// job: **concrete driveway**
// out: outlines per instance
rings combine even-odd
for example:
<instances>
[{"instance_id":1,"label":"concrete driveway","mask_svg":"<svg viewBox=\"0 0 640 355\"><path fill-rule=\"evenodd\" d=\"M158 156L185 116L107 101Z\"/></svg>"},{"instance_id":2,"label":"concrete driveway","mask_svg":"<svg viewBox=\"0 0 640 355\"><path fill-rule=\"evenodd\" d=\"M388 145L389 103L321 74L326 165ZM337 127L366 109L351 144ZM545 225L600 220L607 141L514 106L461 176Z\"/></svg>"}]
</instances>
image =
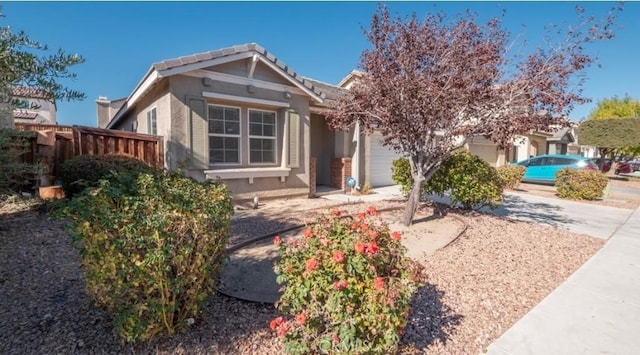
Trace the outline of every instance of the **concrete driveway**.
<instances>
[{"instance_id":1,"label":"concrete driveway","mask_svg":"<svg viewBox=\"0 0 640 355\"><path fill-rule=\"evenodd\" d=\"M515 219L529 221L536 223L548 225L604 239L608 239L629 217L633 212L633 210L584 203L513 192L506 192L504 204L495 210L483 209L484 212ZM426 198L439 202L449 203L448 196L442 198L430 195Z\"/></svg>"}]
</instances>

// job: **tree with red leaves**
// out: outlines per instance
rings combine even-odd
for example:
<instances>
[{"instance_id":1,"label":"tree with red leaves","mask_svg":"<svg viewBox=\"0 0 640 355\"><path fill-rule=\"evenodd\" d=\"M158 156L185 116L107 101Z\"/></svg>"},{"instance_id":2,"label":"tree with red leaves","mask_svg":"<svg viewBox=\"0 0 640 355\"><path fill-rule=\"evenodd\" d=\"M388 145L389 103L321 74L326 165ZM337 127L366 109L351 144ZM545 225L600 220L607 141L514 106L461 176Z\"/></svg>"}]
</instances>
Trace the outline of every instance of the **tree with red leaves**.
<instances>
[{"instance_id":1,"label":"tree with red leaves","mask_svg":"<svg viewBox=\"0 0 640 355\"><path fill-rule=\"evenodd\" d=\"M527 56L511 54L518 43L509 41L509 34L503 29L499 18L495 18L484 24L478 24L477 15L467 12L449 21L444 14L429 14L422 22L414 15L408 19L391 18L386 7L380 7L372 17L370 29L365 33L373 48L362 53L360 66L364 74L338 101L327 119L334 129L348 129L358 122L365 135L378 130L384 138L383 143L409 158L414 183L402 221L406 225L410 225L419 203L423 183L432 176L452 153L476 136L486 137L502 148L512 144L515 136L533 130L547 130L552 120L556 124L561 123L575 105L589 101L580 92L585 77L578 75L596 60L584 51L585 46L596 41L614 37L611 29L618 7L614 8L604 20L585 18L583 9L577 8L580 26L556 32L553 38L561 38L555 45L537 49Z\"/></svg>"}]
</instances>

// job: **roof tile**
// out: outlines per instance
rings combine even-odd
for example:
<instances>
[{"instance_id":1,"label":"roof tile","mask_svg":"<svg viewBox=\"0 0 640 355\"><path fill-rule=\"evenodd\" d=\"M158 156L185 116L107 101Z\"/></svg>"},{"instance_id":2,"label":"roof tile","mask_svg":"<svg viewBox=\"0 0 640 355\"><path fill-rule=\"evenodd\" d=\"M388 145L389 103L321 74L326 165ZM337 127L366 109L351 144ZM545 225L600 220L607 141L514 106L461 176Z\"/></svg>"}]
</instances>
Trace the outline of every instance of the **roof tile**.
<instances>
[{"instance_id":1,"label":"roof tile","mask_svg":"<svg viewBox=\"0 0 640 355\"><path fill-rule=\"evenodd\" d=\"M195 63L199 61L197 57L194 55L190 55L188 56L184 56L180 58L183 64L190 64Z\"/></svg>"},{"instance_id":2,"label":"roof tile","mask_svg":"<svg viewBox=\"0 0 640 355\"><path fill-rule=\"evenodd\" d=\"M170 60L166 60L163 62L167 67L168 69L180 66L182 65L182 63L180 59L168 59Z\"/></svg>"}]
</instances>

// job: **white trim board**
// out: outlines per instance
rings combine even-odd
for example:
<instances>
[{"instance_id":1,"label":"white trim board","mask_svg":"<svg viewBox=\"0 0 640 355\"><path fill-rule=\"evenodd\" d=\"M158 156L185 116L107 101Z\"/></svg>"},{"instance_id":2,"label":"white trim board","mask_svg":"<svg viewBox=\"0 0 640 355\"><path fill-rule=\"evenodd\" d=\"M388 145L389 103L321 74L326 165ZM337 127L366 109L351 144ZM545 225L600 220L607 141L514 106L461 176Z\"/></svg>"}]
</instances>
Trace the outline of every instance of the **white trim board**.
<instances>
[{"instance_id":1,"label":"white trim board","mask_svg":"<svg viewBox=\"0 0 640 355\"><path fill-rule=\"evenodd\" d=\"M241 102L268 106L284 108L289 108L290 104L287 102L252 98L218 93L203 91L202 94L203 97L236 102Z\"/></svg>"}]
</instances>

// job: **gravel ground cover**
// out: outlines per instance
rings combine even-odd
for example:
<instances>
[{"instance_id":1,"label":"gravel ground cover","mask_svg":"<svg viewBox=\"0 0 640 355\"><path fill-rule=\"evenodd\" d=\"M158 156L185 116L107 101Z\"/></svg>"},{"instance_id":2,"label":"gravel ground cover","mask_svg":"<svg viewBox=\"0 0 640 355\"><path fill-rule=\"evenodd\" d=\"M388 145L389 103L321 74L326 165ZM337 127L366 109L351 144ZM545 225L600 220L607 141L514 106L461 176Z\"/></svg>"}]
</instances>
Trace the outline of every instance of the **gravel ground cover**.
<instances>
[{"instance_id":1,"label":"gravel ground cover","mask_svg":"<svg viewBox=\"0 0 640 355\"><path fill-rule=\"evenodd\" d=\"M79 257L59 222L48 220L45 214L23 206L0 208L0 353L36 353L237 354L282 354L282 343L268 330L268 321L279 314L272 305L246 302L220 295L211 298L200 317L189 332L134 346L122 345L111 329L109 316L101 310L93 307L89 296L85 293ZM602 240L561 230L479 214L449 212L461 218L470 226L462 237L430 258L423 260L429 283L416 294L409 324L405 330L400 350L402 354L433 353L478 353L494 340L558 285L603 245ZM322 212L335 205L321 199L296 201L273 201L256 210L239 210L233 222L233 243L273 231L284 226L302 223L318 210ZM359 211L370 204L347 204L339 208L353 212ZM403 206L401 201L374 203L380 209ZM431 207L425 204L418 213L423 216L432 213ZM399 215L402 211L386 212ZM286 206L300 205L290 210Z\"/></svg>"}]
</instances>

